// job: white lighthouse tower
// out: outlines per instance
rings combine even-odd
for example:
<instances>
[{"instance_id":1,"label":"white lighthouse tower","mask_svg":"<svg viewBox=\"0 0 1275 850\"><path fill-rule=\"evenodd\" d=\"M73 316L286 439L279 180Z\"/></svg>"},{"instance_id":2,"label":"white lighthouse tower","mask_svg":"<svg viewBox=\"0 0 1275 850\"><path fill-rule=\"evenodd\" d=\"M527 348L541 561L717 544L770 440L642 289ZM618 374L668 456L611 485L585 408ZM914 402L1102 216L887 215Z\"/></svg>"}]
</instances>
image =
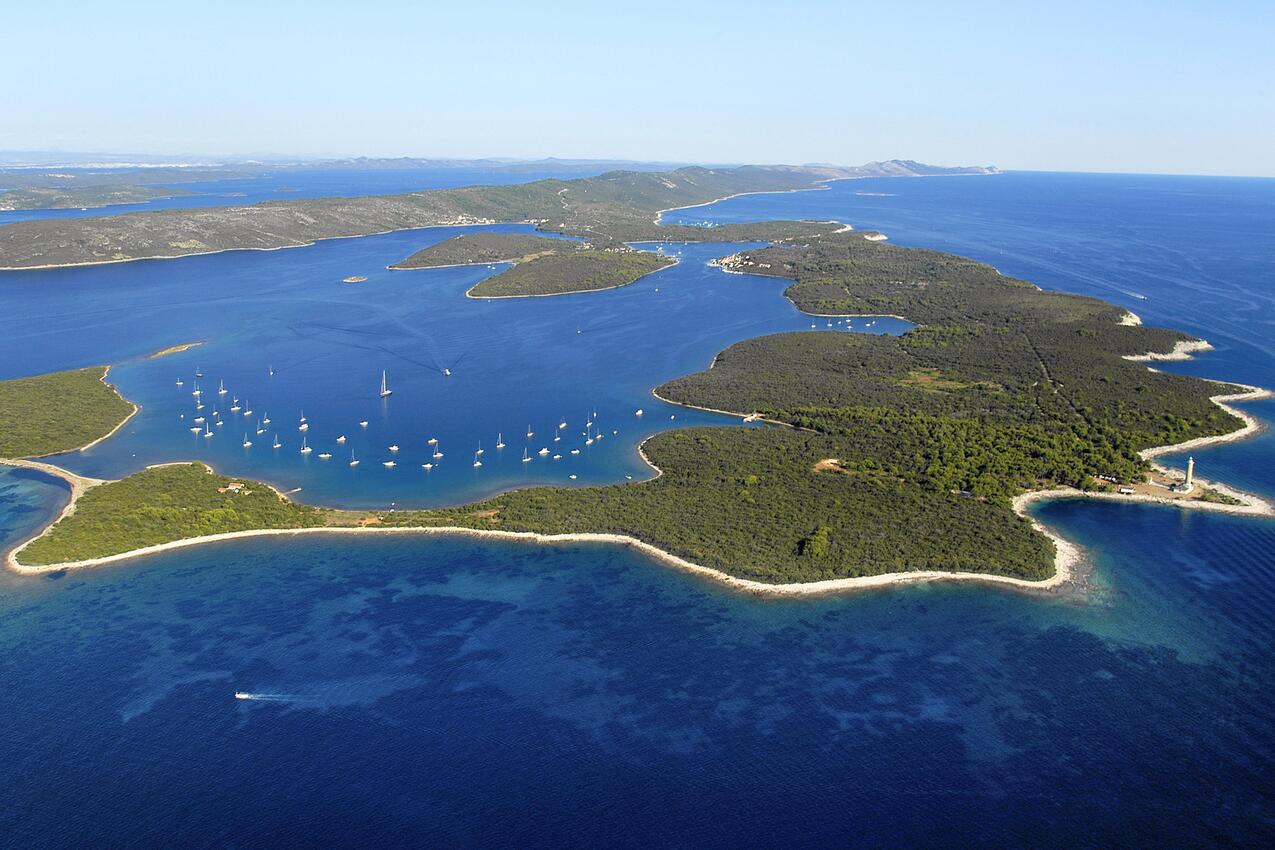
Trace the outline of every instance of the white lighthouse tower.
<instances>
[{"instance_id":1,"label":"white lighthouse tower","mask_svg":"<svg viewBox=\"0 0 1275 850\"><path fill-rule=\"evenodd\" d=\"M1189 493L1193 490L1194 482L1194 469L1195 465L1193 457L1189 457L1188 460L1185 480L1180 483L1170 485L1168 489L1178 493Z\"/></svg>"}]
</instances>

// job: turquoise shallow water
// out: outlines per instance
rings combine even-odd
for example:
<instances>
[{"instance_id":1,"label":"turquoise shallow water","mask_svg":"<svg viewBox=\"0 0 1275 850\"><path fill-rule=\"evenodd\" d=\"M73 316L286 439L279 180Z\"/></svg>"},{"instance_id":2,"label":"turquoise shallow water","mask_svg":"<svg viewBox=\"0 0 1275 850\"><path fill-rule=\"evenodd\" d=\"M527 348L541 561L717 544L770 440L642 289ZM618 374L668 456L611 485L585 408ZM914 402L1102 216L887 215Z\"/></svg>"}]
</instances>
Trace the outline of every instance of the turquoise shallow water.
<instances>
[{"instance_id":1,"label":"turquoise shallow water","mask_svg":"<svg viewBox=\"0 0 1275 850\"><path fill-rule=\"evenodd\" d=\"M1275 522L1142 506L1068 503L1041 506L1040 518L1086 547L1094 562L1090 588L1047 599L989 588L933 587L804 600L753 600L614 547L552 547L419 538L238 541L60 577L0 576L1 779L9 790L0 830L14 846L356 844L776 846L782 844L1266 845L1275 837L1272 624ZM697 218L791 214L795 202L888 232L894 240L954 248L1046 285L1104 294L1156 321L1195 329L1220 347L1182 370L1273 385L1268 332L1275 188L1270 182L1068 175L1009 175L992 179L861 181L816 194L760 196L693 211ZM759 300L739 306L738 327L723 318L737 291L699 300L717 281L700 270L668 292L688 299L682 344L707 346L756 322L805 322L747 277L725 279ZM0 540L20 537L55 512L65 491L36 475L0 470ZM1198 453L1206 473L1273 495L1271 437ZM47 355L69 365L159 348L140 322L126 333L85 324L83 351ZM192 261L137 264L139 305ZM148 381L144 364L118 371L161 408L172 379ZM240 318L255 356L271 320ZM68 307L91 290L69 279ZM674 356L630 379L681 366ZM129 463L110 451L84 463ZM1268 419L1275 407L1265 401L1248 407ZM243 258L302 256L306 249ZM598 464L613 479L622 465Z\"/></svg>"}]
</instances>

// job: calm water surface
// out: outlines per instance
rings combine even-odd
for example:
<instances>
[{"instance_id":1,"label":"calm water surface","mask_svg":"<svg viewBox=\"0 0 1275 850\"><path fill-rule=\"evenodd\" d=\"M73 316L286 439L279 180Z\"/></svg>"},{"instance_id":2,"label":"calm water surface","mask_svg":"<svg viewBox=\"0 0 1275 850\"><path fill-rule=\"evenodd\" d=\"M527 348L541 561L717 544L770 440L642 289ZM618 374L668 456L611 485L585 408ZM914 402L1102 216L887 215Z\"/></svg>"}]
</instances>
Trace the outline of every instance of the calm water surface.
<instances>
[{"instance_id":1,"label":"calm water surface","mask_svg":"<svg viewBox=\"0 0 1275 850\"><path fill-rule=\"evenodd\" d=\"M777 846L783 844L1268 845L1275 837L1275 659L1275 522L1129 505L1051 503L1038 514L1093 555L1091 587L1049 599L984 588L921 588L802 601L760 601L666 569L620 548L516 545L433 539L239 541L56 578L0 577L1 777L9 790L0 830L12 846L369 844ZM466 304L460 294L486 271L377 273L427 232L283 250L0 279L5 321L36 344L0 343L11 374L139 357L174 341L207 338L204 348L158 361L131 360L112 374L145 406L137 427L76 462L111 474L171 453L302 485L315 501L395 498L395 474L422 472L415 463L346 482L282 458L277 467L218 447L189 446L175 418L190 406L172 380L195 365L251 401L268 396L290 426L302 402L317 438L369 410L368 448L446 428L452 445L469 432L592 413L621 431L607 457L588 461L600 481L620 479L639 433L657 428L649 395L641 424L631 409L654 382L700 367L728 340L810 324L781 300L776 283L713 273L702 261L727 249L683 249L682 264L628 290L533 303ZM760 196L687 211L690 221L809 215L884 229L895 241L957 250L1044 285L1098 295L1213 340L1218 350L1178 370L1275 386L1270 310L1275 291L1275 182L1015 173L1004 177L843 182L824 192ZM0 470L0 540L20 538L56 512L65 490L38 475ZM1204 472L1274 496L1275 442L1269 435L1196 454ZM35 310L74 329L63 348L50 345ZM400 383L382 417L374 394L381 367ZM439 491L480 492L459 475ZM338 280L357 272L373 280L346 288ZM434 499L419 483L401 498ZM452 386L435 369L454 361ZM278 356L273 383L260 367ZM1275 404L1248 406L1270 420Z\"/></svg>"}]
</instances>

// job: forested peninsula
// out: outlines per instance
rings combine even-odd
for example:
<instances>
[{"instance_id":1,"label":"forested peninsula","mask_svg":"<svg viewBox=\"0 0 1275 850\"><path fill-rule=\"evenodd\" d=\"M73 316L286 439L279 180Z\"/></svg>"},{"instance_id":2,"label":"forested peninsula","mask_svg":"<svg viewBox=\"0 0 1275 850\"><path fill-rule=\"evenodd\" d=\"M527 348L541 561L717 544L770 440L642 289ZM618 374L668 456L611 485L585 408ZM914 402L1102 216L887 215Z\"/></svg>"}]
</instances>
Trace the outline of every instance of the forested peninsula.
<instances>
[{"instance_id":1,"label":"forested peninsula","mask_svg":"<svg viewBox=\"0 0 1275 850\"><path fill-rule=\"evenodd\" d=\"M786 279L788 296L804 309L826 314L896 314L919 324L901 337L824 332L786 333L742 342L721 353L711 368L657 387L656 394L676 403L763 417L780 425L759 428L709 427L667 432L645 441L642 454L660 474L644 482L585 488L537 488L510 492L476 504L432 510L355 512L296 505L261 483L221 477L196 464L169 466L94 486L74 511L9 558L12 566L33 570L94 563L146 548L247 533L326 529L355 531L430 529L633 541L675 563L708 570L754 589L883 576L983 576L1032 583L1052 580L1058 564L1055 542L1012 504L1022 494L1065 488L1068 493L1103 491L1145 480L1151 468L1143 453L1156 446L1241 432L1250 426L1211 400L1253 389L1151 371L1126 358L1149 351L1166 352L1191 339L1182 333L1127 323L1123 310L1095 299L1044 291L965 258L888 244L844 232L798 238L726 258L718 263L744 286L759 285L756 273ZM39 384L0 388L19 409L34 409L48 400ZM1238 501L1202 485L1176 504L1209 507Z\"/></svg>"}]
</instances>

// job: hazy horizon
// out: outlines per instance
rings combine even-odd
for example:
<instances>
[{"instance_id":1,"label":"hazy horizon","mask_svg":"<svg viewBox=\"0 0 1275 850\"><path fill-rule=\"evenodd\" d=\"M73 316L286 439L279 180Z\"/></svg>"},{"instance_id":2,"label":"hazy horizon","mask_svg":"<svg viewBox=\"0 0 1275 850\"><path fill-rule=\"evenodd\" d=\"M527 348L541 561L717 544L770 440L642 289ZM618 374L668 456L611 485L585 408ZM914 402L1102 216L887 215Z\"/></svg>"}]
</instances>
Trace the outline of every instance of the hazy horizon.
<instances>
[{"instance_id":1,"label":"hazy horizon","mask_svg":"<svg viewBox=\"0 0 1275 850\"><path fill-rule=\"evenodd\" d=\"M402 159L420 162L489 164L494 167L553 162L583 165L602 164L676 168L695 166L714 168L731 168L749 165L811 167L856 167L879 161L915 161L941 167L990 166L1003 172L1204 177L1247 179L1275 179L1275 175L1243 174L1215 174L1192 172L1104 170L1095 169L1005 168L994 162L930 162L907 156L896 156L861 162L727 162L633 159L605 156L589 157L519 157L495 155L482 157L450 157L416 154L390 155L373 157L360 154L304 155L269 153L240 154L139 152L133 151L16 151L0 149L0 169L82 168L171 167L233 167L237 165L259 165L263 167L312 166L363 159L382 162ZM20 153L50 155L49 162L5 161L2 157ZM119 161L90 161L95 156L115 158ZM65 156L62 160L51 159L56 155ZM966 176L962 175L927 175L932 176Z\"/></svg>"},{"instance_id":2,"label":"hazy horizon","mask_svg":"<svg viewBox=\"0 0 1275 850\"><path fill-rule=\"evenodd\" d=\"M468 8L428 8L393 1L358 15L335 3L222 4L214 14L141 0L95 10L56 1L8 10L11 84L0 94L0 149L110 151L177 156L179 151L220 151L227 158L274 150L293 157L549 158L666 162L855 164L899 157L940 164L993 164L1008 170L1275 176L1275 56L1275 11L1265 4L1240 0L1210 4L1133 2L1114 7L1084 0L1061 9L1024 9L1009 3L983 4L976 15L935 1L878 6L810 1L781 16L761 3L654 4L602 12L581 3L542 9L503 3L478 15Z\"/></svg>"}]
</instances>

